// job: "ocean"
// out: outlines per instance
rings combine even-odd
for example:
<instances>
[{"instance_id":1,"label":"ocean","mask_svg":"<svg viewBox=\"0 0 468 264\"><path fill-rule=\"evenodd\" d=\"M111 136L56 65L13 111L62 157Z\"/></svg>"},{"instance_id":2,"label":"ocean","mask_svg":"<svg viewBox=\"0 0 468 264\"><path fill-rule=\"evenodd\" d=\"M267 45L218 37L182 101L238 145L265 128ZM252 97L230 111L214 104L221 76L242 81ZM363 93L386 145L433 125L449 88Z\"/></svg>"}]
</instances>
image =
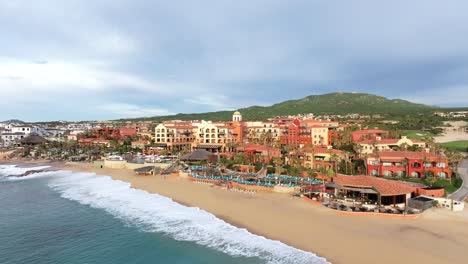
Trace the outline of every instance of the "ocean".
<instances>
[{"instance_id":1,"label":"ocean","mask_svg":"<svg viewBox=\"0 0 468 264\"><path fill-rule=\"evenodd\" d=\"M236 227L199 208L187 207L177 203L166 197L130 188L130 184L90 173L73 173L69 171L44 172L22 177L15 177L29 170L43 169L47 166L23 168L12 165L0 165L0 264L21 263L47 264L60 263L127 263L278 263L328 263L326 260L315 255L251 233L244 229Z\"/></svg>"}]
</instances>

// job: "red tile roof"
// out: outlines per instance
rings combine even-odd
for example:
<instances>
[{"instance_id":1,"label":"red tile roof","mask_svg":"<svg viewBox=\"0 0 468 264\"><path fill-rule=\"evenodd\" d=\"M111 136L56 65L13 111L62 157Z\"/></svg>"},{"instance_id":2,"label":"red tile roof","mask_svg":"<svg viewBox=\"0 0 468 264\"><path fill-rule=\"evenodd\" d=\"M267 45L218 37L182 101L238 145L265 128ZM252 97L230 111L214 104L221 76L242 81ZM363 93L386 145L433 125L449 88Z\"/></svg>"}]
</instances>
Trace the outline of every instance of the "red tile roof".
<instances>
[{"instance_id":1,"label":"red tile roof","mask_svg":"<svg viewBox=\"0 0 468 264\"><path fill-rule=\"evenodd\" d=\"M337 174L334 178L334 182L340 185L349 187L366 188L374 188L383 196L388 196L408 194L414 192L415 188L410 186L406 183L369 176L349 176Z\"/></svg>"},{"instance_id":2,"label":"red tile roof","mask_svg":"<svg viewBox=\"0 0 468 264\"><path fill-rule=\"evenodd\" d=\"M382 151L378 152L378 154L381 159L384 158L398 158L405 159L403 158L414 159L423 159L424 157L428 159L446 159L446 157L442 155L433 153L429 153L424 151L420 152L404 151Z\"/></svg>"},{"instance_id":3,"label":"red tile roof","mask_svg":"<svg viewBox=\"0 0 468 264\"><path fill-rule=\"evenodd\" d=\"M357 143L362 144L372 144L374 143L378 145L379 144L397 144L400 139L383 139L379 140L373 139L365 139L357 142Z\"/></svg>"}]
</instances>

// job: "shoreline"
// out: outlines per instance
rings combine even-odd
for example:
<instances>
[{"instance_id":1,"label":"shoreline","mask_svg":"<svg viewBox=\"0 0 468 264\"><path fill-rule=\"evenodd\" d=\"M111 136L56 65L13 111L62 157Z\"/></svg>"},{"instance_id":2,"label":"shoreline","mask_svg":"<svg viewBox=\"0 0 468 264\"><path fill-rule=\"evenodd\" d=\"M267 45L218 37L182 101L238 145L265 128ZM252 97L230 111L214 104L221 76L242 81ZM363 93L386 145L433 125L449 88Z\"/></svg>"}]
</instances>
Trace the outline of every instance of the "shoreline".
<instances>
[{"instance_id":1,"label":"shoreline","mask_svg":"<svg viewBox=\"0 0 468 264\"><path fill-rule=\"evenodd\" d=\"M112 179L128 182L135 188L167 197L184 206L196 207L211 213L226 222L272 240L278 240L288 245L317 255L333 263L403 263L417 262L434 263L465 262L464 250L468 247L468 219L466 210L459 215L449 212L431 210L417 219L391 219L369 216L360 216L356 217L338 214L330 209L309 203L299 198L293 198L287 195L274 193L258 193L254 195L224 190L204 184L196 184L176 176L160 177L156 176L136 176L131 170L115 169L98 169L84 163L74 164L56 162L52 163L38 161L33 163L50 165L56 168L78 172L90 172L111 177ZM24 161L9 161L10 164L32 164Z\"/></svg>"}]
</instances>

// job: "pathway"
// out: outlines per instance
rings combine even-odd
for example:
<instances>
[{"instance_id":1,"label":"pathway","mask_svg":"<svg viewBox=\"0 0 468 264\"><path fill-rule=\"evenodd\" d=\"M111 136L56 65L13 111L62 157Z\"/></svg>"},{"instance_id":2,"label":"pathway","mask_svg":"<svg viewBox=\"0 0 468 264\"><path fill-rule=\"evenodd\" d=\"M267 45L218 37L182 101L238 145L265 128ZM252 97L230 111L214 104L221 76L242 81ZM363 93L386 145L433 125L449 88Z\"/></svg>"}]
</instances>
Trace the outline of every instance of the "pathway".
<instances>
[{"instance_id":1,"label":"pathway","mask_svg":"<svg viewBox=\"0 0 468 264\"><path fill-rule=\"evenodd\" d=\"M463 184L461 188L449 196L449 198L450 198L461 201L467 197L468 197L468 159L466 159L459 163L458 170L459 178L460 176L463 180Z\"/></svg>"}]
</instances>

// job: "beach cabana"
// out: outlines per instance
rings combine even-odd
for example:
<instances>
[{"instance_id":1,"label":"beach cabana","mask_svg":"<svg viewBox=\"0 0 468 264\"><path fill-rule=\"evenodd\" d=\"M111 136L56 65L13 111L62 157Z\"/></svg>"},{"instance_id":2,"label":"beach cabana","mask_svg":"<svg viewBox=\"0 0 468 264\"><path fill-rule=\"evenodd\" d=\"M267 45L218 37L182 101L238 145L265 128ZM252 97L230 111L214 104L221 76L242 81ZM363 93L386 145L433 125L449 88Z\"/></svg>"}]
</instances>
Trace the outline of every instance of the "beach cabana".
<instances>
[{"instance_id":1,"label":"beach cabana","mask_svg":"<svg viewBox=\"0 0 468 264\"><path fill-rule=\"evenodd\" d=\"M137 175L152 175L154 173L155 167L153 166L146 166L144 167L143 167L135 169L134 170Z\"/></svg>"}]
</instances>

